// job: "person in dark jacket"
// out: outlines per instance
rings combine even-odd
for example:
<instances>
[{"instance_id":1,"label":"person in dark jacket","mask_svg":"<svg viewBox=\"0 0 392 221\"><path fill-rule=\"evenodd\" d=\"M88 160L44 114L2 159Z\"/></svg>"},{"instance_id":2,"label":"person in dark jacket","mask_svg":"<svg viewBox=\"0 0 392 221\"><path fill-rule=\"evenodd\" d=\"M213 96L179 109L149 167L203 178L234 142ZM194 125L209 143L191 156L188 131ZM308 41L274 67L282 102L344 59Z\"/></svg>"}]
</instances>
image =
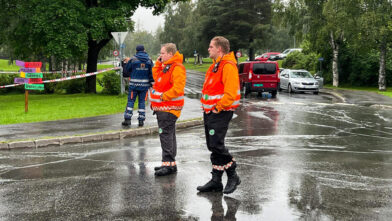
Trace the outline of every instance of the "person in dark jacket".
<instances>
[{"instance_id":1,"label":"person in dark jacket","mask_svg":"<svg viewBox=\"0 0 392 221\"><path fill-rule=\"evenodd\" d=\"M126 70L124 71L130 73L129 89L128 100L126 108L124 114L124 120L121 125L127 126L131 126L131 119L133 115L133 109L136 98L138 97L138 107L139 117L138 115L139 126L143 126L145 119L145 102L148 90L152 85L153 81L152 71L153 63L148 54L146 53L143 45L138 45L136 48L136 54L131 58L126 58L124 62L128 63L125 65Z\"/></svg>"}]
</instances>

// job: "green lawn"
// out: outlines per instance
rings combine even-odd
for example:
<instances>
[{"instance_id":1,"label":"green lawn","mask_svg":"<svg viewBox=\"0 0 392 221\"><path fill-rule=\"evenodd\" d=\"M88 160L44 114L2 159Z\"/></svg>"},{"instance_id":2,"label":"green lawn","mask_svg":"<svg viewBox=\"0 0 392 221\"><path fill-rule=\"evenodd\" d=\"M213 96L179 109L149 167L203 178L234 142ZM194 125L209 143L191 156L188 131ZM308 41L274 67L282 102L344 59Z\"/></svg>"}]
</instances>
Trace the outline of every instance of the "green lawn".
<instances>
[{"instance_id":1,"label":"green lawn","mask_svg":"<svg viewBox=\"0 0 392 221\"><path fill-rule=\"evenodd\" d=\"M0 71L17 71L21 68L20 67L15 65L15 61L13 65L9 65L8 62L8 60L2 59L0 59Z\"/></svg>"},{"instance_id":2,"label":"green lawn","mask_svg":"<svg viewBox=\"0 0 392 221\"><path fill-rule=\"evenodd\" d=\"M113 68L114 66L115 65L107 64L97 64L97 70L100 70L108 68Z\"/></svg>"},{"instance_id":3,"label":"green lawn","mask_svg":"<svg viewBox=\"0 0 392 221\"><path fill-rule=\"evenodd\" d=\"M392 90L390 89L385 90L387 91L379 91L377 87L368 87L350 86L340 86L342 87L338 87L338 89L355 90L357 90L373 92L387 96L392 97ZM332 89L336 88L331 85L326 85L323 87Z\"/></svg>"},{"instance_id":4,"label":"green lawn","mask_svg":"<svg viewBox=\"0 0 392 221\"><path fill-rule=\"evenodd\" d=\"M7 95L0 95L0 125L5 124L10 124L32 122L48 121L87 117L103 115L119 113L123 112L125 108L127 100L127 96L114 96L95 94L84 94L62 95L55 94L45 95L37 95L29 94L29 109L28 113L24 113L24 94L9 94Z\"/></svg>"},{"instance_id":5,"label":"green lawn","mask_svg":"<svg viewBox=\"0 0 392 221\"><path fill-rule=\"evenodd\" d=\"M7 94L5 95L0 95L0 125L32 122L49 121L66 119L79 118L103 115L121 113L124 111L127 99L126 95L120 96L93 94L74 94L70 95L56 94L29 94L29 113L24 113L24 94ZM20 67L13 65L8 65L8 60L0 59L0 70L11 71L18 71ZM98 64L98 70L114 67L112 65L106 65ZM102 91L102 87L97 83L97 92ZM99 74L96 78L101 79L104 74Z\"/></svg>"}]
</instances>

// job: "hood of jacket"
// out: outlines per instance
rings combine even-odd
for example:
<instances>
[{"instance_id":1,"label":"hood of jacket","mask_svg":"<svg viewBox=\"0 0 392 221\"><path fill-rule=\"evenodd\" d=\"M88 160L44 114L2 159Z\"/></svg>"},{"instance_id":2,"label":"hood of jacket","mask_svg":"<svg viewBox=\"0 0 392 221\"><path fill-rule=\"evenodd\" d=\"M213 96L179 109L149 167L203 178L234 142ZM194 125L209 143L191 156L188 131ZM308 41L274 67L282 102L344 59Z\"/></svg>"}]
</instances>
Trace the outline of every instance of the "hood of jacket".
<instances>
[{"instance_id":1,"label":"hood of jacket","mask_svg":"<svg viewBox=\"0 0 392 221\"><path fill-rule=\"evenodd\" d=\"M232 61L233 62L236 64L237 64L237 60L235 59L234 52L231 52L225 55L221 58L219 58L213 63L216 63L222 60Z\"/></svg>"},{"instance_id":2,"label":"hood of jacket","mask_svg":"<svg viewBox=\"0 0 392 221\"><path fill-rule=\"evenodd\" d=\"M138 52L134 55L134 56L140 60L140 61L145 63L150 60L149 56L146 52L142 51Z\"/></svg>"},{"instance_id":3,"label":"hood of jacket","mask_svg":"<svg viewBox=\"0 0 392 221\"><path fill-rule=\"evenodd\" d=\"M182 65L183 61L183 55L178 52L180 51L178 51L173 55L174 56L167 61L163 63L166 65L166 64L181 63Z\"/></svg>"}]
</instances>

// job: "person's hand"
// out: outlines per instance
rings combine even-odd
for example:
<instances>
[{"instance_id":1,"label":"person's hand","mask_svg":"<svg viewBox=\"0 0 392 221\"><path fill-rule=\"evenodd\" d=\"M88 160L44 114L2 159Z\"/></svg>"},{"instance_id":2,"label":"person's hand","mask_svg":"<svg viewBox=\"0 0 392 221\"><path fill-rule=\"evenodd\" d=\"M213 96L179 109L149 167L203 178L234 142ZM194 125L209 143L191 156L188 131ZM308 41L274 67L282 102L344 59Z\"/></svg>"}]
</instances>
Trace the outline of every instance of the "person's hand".
<instances>
[{"instance_id":1,"label":"person's hand","mask_svg":"<svg viewBox=\"0 0 392 221\"><path fill-rule=\"evenodd\" d=\"M157 60L162 63L162 57L160 55Z\"/></svg>"},{"instance_id":2,"label":"person's hand","mask_svg":"<svg viewBox=\"0 0 392 221\"><path fill-rule=\"evenodd\" d=\"M216 105L212 111L212 112L216 114L217 113L219 113L218 108L217 110Z\"/></svg>"},{"instance_id":3,"label":"person's hand","mask_svg":"<svg viewBox=\"0 0 392 221\"><path fill-rule=\"evenodd\" d=\"M127 62L131 59L128 57L124 58L123 61L125 63L129 63Z\"/></svg>"}]
</instances>

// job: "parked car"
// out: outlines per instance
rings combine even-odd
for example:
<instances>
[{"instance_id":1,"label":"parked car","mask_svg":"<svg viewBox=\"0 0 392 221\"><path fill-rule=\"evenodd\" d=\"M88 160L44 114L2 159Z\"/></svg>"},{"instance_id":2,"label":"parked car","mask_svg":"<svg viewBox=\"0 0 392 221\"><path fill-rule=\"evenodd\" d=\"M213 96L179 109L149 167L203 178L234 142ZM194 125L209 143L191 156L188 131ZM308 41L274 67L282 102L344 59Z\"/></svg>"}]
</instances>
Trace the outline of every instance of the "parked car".
<instances>
[{"instance_id":1,"label":"parked car","mask_svg":"<svg viewBox=\"0 0 392 221\"><path fill-rule=\"evenodd\" d=\"M263 61L272 60L272 61L277 60L277 55L281 54L278 52L268 52L266 53L265 53L261 55L256 57L255 60Z\"/></svg>"},{"instance_id":2,"label":"parked car","mask_svg":"<svg viewBox=\"0 0 392 221\"><path fill-rule=\"evenodd\" d=\"M308 71L304 70L298 70L284 69L280 74L280 86L279 90L283 89L288 91L289 93L302 92L313 92L314 94L318 94L319 92L319 84L318 79L320 79L320 77L313 77Z\"/></svg>"},{"instance_id":3,"label":"parked car","mask_svg":"<svg viewBox=\"0 0 392 221\"><path fill-rule=\"evenodd\" d=\"M290 48L283 51L283 52L278 55L279 59L283 59L287 57L287 55L293 52L297 51L302 52L302 49L300 48Z\"/></svg>"},{"instance_id":4,"label":"parked car","mask_svg":"<svg viewBox=\"0 0 392 221\"><path fill-rule=\"evenodd\" d=\"M239 76L241 89L244 91L245 98L250 92L267 92L271 93L271 97L276 97L277 92L279 88L279 81L280 83L279 74L279 67L277 62L273 61L250 61L244 62L239 64Z\"/></svg>"}]
</instances>

